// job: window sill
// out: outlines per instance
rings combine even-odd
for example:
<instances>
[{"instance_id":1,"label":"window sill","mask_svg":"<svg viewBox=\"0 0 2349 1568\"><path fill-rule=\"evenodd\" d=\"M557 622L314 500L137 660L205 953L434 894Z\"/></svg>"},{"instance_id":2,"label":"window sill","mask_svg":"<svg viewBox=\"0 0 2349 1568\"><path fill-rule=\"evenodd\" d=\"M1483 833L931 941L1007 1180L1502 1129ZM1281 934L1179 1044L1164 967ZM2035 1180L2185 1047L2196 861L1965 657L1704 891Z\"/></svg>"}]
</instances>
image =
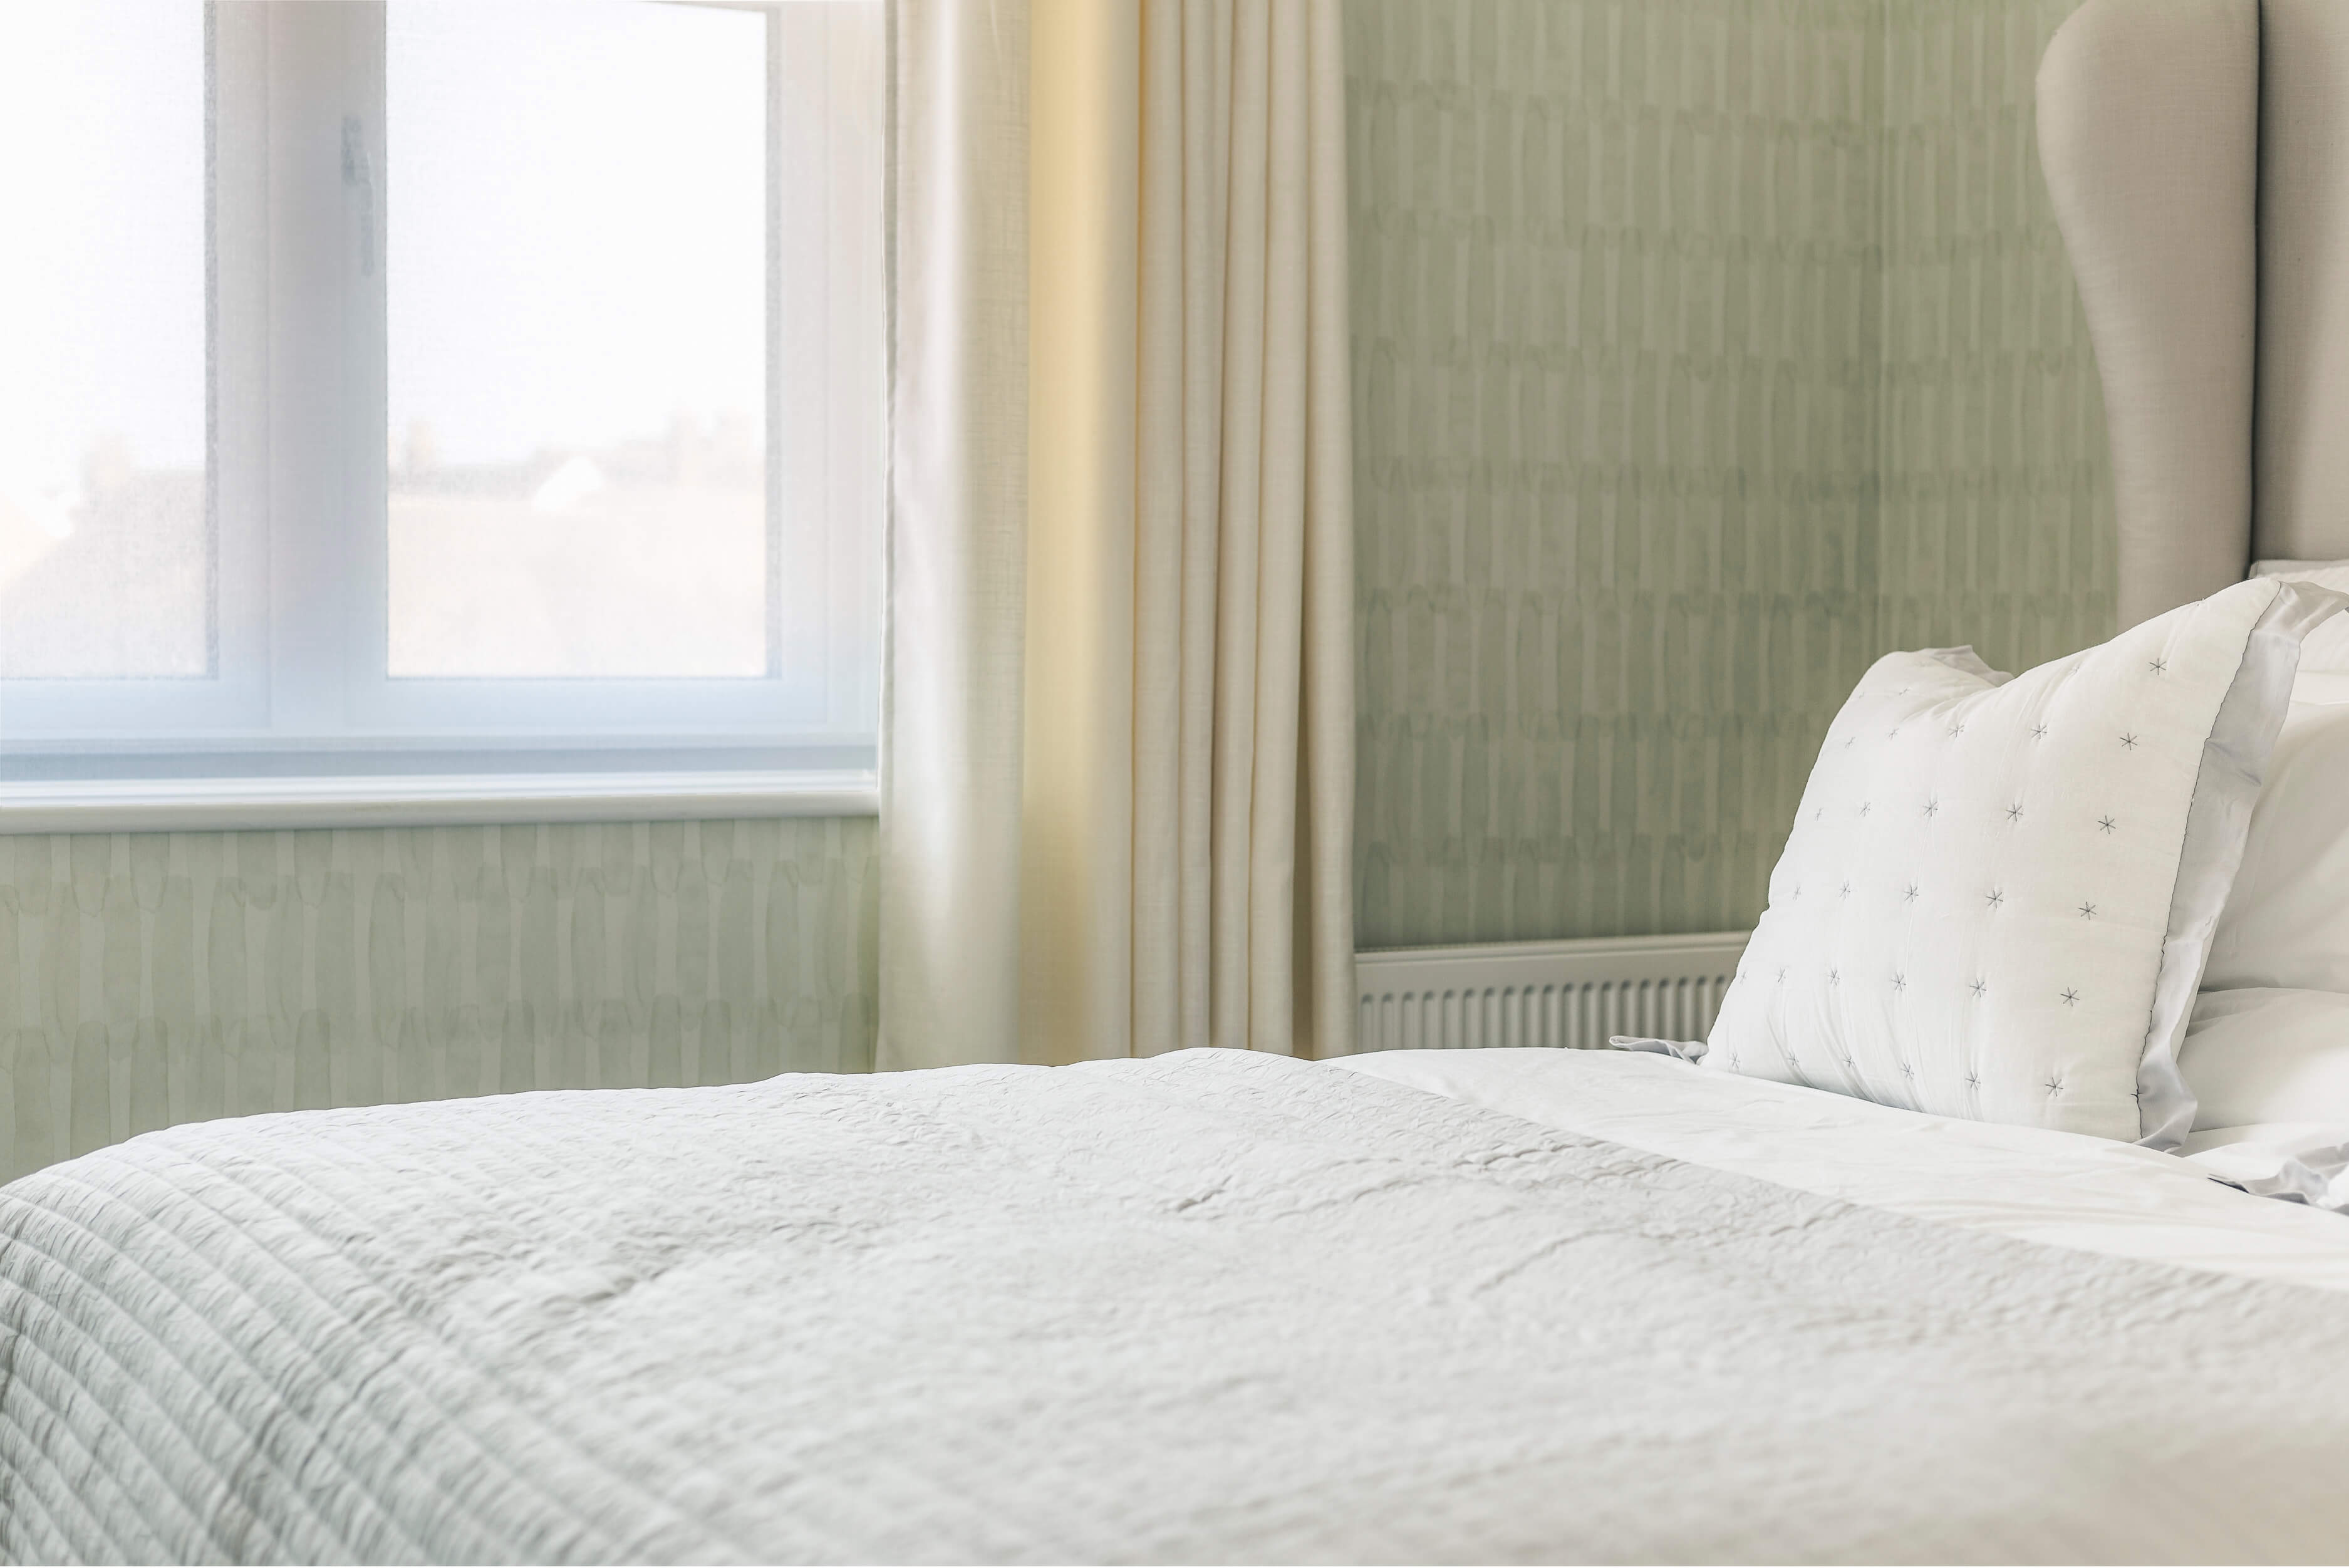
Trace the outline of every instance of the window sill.
<instances>
[{"instance_id":1,"label":"window sill","mask_svg":"<svg viewBox=\"0 0 2349 1568\"><path fill-rule=\"evenodd\" d=\"M243 777L0 783L0 834L263 830L799 816L870 816L878 812L877 780L871 771L730 771L419 775L285 778Z\"/></svg>"}]
</instances>

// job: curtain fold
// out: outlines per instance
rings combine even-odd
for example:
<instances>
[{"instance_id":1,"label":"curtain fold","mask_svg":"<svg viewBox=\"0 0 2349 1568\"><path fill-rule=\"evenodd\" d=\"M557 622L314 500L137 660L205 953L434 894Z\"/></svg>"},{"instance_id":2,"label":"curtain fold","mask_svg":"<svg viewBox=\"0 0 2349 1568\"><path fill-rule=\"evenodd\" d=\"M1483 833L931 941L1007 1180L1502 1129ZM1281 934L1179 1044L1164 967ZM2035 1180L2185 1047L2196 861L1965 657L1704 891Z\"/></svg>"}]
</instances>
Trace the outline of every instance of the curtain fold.
<instances>
[{"instance_id":1,"label":"curtain fold","mask_svg":"<svg viewBox=\"0 0 2349 1568\"><path fill-rule=\"evenodd\" d=\"M1029 26L1025 0L988 4L891 4L888 126L889 429L878 871L881 968L876 1067L1013 1060L1019 1033L1018 897L1021 801L1027 481Z\"/></svg>"},{"instance_id":2,"label":"curtain fold","mask_svg":"<svg viewBox=\"0 0 2349 1568\"><path fill-rule=\"evenodd\" d=\"M1352 584L1342 60L1337 0L1035 0L1020 8L896 0L893 7L893 472L881 843L881 1065L1073 1060L1212 1044L1330 1055L1351 1044ZM1027 115L1017 134L997 112L1018 104Z\"/></svg>"}]
</instances>

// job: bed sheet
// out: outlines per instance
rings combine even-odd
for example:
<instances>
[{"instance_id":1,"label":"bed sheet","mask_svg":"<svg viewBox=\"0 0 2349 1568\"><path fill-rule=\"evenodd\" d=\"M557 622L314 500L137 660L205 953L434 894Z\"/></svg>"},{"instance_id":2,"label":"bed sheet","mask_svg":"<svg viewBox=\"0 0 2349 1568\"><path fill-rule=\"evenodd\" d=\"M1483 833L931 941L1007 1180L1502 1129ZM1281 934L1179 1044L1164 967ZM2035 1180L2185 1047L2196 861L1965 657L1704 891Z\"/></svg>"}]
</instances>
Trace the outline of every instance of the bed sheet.
<instances>
[{"instance_id":1,"label":"bed sheet","mask_svg":"<svg viewBox=\"0 0 2349 1568\"><path fill-rule=\"evenodd\" d=\"M1666 1056L1633 1052L1536 1049L1396 1051L1348 1057L1327 1065L1381 1077L1554 1127L1904 1215L2105 1254L2349 1292L2349 1217L2232 1189L2213 1177L2232 1168L2223 1144L2185 1158L2083 1135L1930 1116L1823 1091L1702 1069Z\"/></svg>"}]
</instances>

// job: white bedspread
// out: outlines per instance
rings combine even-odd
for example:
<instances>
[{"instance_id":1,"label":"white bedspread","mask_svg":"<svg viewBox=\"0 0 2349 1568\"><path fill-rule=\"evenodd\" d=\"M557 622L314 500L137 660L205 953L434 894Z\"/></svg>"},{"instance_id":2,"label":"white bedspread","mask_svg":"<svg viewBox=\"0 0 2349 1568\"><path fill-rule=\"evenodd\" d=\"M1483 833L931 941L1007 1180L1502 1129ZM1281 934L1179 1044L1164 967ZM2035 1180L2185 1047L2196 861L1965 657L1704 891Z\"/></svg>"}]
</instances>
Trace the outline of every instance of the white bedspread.
<instances>
[{"instance_id":1,"label":"white bedspread","mask_svg":"<svg viewBox=\"0 0 2349 1568\"><path fill-rule=\"evenodd\" d=\"M2349 1291L2349 1217L2247 1193L2209 1179L2214 1172L2236 1172L2223 1147L2194 1159L2084 1135L1923 1115L1806 1087L1699 1070L1663 1055L1613 1051L1471 1050L1377 1053L1330 1064L1641 1149L1911 1216L2089 1251Z\"/></svg>"},{"instance_id":2,"label":"white bedspread","mask_svg":"<svg viewBox=\"0 0 2349 1568\"><path fill-rule=\"evenodd\" d=\"M1834 1201L1339 1069L1234 1053L1064 1069L977 1068L688 1090L556 1094L293 1116L176 1128L48 1169L0 1191L0 1551L16 1558L405 1560L2147 1560L2338 1556L2349 1534L2337 1456L2349 1448L2349 1304L2333 1293L2045 1247Z\"/></svg>"}]
</instances>

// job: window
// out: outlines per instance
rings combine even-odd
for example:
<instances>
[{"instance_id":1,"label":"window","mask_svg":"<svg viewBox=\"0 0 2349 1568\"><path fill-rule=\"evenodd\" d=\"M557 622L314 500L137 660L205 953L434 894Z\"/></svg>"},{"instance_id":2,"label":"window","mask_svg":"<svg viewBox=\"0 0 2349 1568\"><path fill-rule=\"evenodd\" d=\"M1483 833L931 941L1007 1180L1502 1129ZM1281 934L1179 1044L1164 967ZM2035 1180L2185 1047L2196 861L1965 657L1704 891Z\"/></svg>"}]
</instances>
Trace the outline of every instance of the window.
<instances>
[{"instance_id":1,"label":"window","mask_svg":"<svg viewBox=\"0 0 2349 1568\"><path fill-rule=\"evenodd\" d=\"M325 5L278 0L78 0L0 8L0 213L31 243L0 247L0 786L173 788L170 781L343 779L524 777L753 774L870 767L876 722L882 459L881 8L876 0L412 0Z\"/></svg>"}]
</instances>

